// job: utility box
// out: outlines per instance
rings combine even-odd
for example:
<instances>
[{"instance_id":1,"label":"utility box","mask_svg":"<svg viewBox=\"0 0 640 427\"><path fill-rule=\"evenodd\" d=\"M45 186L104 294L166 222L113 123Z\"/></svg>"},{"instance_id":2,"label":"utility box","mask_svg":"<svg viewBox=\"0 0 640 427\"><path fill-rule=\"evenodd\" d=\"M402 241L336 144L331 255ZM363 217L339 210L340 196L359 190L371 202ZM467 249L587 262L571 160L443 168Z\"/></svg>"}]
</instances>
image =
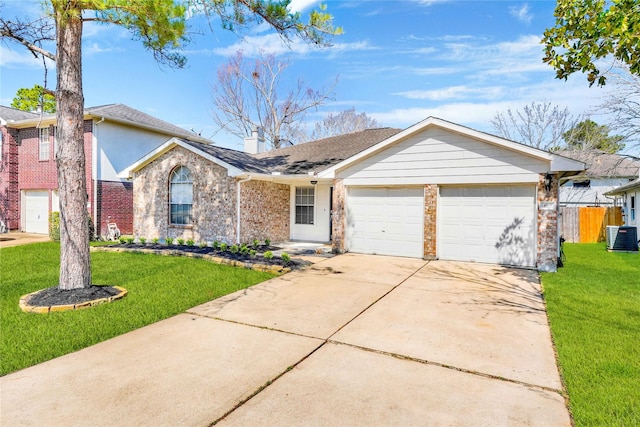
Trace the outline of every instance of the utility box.
<instances>
[{"instance_id":1,"label":"utility box","mask_svg":"<svg viewBox=\"0 0 640 427\"><path fill-rule=\"evenodd\" d=\"M638 251L639 249L638 243L637 228L632 226L607 226L606 230L607 244L607 251Z\"/></svg>"}]
</instances>

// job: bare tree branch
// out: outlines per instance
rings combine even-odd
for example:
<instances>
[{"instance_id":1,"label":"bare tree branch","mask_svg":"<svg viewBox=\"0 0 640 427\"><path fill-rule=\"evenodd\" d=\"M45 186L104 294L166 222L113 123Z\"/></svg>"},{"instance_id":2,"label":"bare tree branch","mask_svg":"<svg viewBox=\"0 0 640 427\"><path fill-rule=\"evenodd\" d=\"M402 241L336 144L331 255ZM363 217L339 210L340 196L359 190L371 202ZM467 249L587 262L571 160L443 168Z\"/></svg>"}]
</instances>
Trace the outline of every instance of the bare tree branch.
<instances>
[{"instance_id":1,"label":"bare tree branch","mask_svg":"<svg viewBox=\"0 0 640 427\"><path fill-rule=\"evenodd\" d=\"M635 148L640 154L640 76L630 72L629 67L623 64L619 64L616 68L609 73L608 78L609 85L614 87L609 98L599 106L600 109L612 116L612 118L609 123L610 128L624 136L628 148Z\"/></svg>"},{"instance_id":2,"label":"bare tree branch","mask_svg":"<svg viewBox=\"0 0 640 427\"><path fill-rule=\"evenodd\" d=\"M0 36L4 39L8 39L23 45L36 57L43 56L53 61L57 60L55 54L46 50L41 47L43 42L50 42L55 41L54 26L53 22L47 18L42 18L32 21L10 20L0 17Z\"/></svg>"}]
</instances>

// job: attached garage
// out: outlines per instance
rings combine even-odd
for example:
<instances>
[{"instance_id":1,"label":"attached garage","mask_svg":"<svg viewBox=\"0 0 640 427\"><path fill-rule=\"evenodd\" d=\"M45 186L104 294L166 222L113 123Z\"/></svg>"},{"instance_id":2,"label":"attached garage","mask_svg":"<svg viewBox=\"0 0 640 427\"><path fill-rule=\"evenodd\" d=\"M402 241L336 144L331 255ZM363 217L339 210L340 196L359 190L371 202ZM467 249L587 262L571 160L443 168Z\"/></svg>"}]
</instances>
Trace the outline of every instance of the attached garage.
<instances>
[{"instance_id":1,"label":"attached garage","mask_svg":"<svg viewBox=\"0 0 640 427\"><path fill-rule=\"evenodd\" d=\"M347 232L348 250L360 253L417 257L423 257L423 224L424 210L423 206L424 194L424 188L386 188L364 187L352 187L348 189L347 210Z\"/></svg>"},{"instance_id":2,"label":"attached garage","mask_svg":"<svg viewBox=\"0 0 640 427\"><path fill-rule=\"evenodd\" d=\"M492 185L490 186L444 186L440 188L438 219L438 255L440 259L484 262L525 267L532 267L536 265L536 191L533 185Z\"/></svg>"},{"instance_id":3,"label":"attached garage","mask_svg":"<svg viewBox=\"0 0 640 427\"><path fill-rule=\"evenodd\" d=\"M45 190L41 191L24 191L24 230L25 232L41 234L48 234L48 219L49 197L48 191Z\"/></svg>"}]
</instances>

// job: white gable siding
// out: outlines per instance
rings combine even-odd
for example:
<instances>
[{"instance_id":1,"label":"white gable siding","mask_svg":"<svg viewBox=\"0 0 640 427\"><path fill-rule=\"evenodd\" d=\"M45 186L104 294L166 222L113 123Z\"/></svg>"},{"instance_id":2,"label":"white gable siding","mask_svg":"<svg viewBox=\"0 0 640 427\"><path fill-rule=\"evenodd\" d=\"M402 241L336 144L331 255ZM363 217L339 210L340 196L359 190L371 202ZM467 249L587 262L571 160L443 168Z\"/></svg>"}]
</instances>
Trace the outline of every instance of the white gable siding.
<instances>
[{"instance_id":1,"label":"white gable siding","mask_svg":"<svg viewBox=\"0 0 640 427\"><path fill-rule=\"evenodd\" d=\"M412 136L337 173L337 178L343 178L346 185L388 185L433 184L500 183L534 183L538 181L538 174L548 171L548 162L439 128L432 128Z\"/></svg>"},{"instance_id":2,"label":"white gable siding","mask_svg":"<svg viewBox=\"0 0 640 427\"><path fill-rule=\"evenodd\" d=\"M603 206L613 206L614 202L614 198L605 196L604 194L630 182L628 178L612 178L608 179L590 179L590 187L574 187L573 179L560 187L560 205Z\"/></svg>"}]
</instances>

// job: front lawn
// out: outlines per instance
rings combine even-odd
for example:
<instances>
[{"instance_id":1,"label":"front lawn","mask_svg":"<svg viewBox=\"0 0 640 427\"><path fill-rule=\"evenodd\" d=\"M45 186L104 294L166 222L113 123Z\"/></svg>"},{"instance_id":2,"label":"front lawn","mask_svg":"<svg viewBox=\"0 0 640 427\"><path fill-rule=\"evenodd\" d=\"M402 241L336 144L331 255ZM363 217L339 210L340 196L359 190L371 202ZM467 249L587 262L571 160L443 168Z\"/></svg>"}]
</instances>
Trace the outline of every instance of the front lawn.
<instances>
[{"instance_id":1,"label":"front lawn","mask_svg":"<svg viewBox=\"0 0 640 427\"><path fill-rule=\"evenodd\" d=\"M640 420L640 255L636 253L608 253L604 244L565 244L566 266L557 273L547 273L542 275L543 288L553 337L558 353L560 369L568 391L570 407L576 426L639 426Z\"/></svg>"},{"instance_id":2,"label":"front lawn","mask_svg":"<svg viewBox=\"0 0 640 427\"><path fill-rule=\"evenodd\" d=\"M84 310L53 313L48 315L23 313L18 306L19 298L23 295L57 284L59 265L59 244L51 242L0 249L0 376L83 348L172 316L194 306L269 279L272 274L234 267L225 266L198 259L129 253L92 253L93 284L119 285L128 290L128 295L122 300Z\"/></svg>"}]
</instances>

